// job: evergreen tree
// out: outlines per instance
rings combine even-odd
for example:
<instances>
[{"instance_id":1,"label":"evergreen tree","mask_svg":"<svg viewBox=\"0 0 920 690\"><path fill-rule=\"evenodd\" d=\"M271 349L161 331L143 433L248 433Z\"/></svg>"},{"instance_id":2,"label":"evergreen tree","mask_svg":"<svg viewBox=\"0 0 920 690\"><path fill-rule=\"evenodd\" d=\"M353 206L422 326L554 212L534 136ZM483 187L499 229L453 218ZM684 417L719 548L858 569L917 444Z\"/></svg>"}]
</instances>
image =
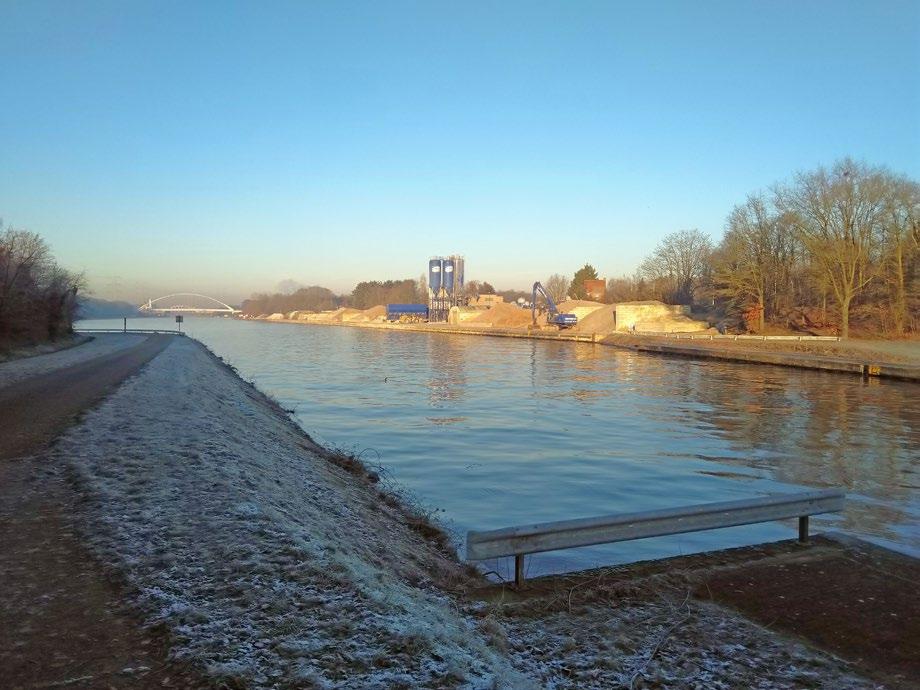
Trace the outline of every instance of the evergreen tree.
<instances>
[{"instance_id":1,"label":"evergreen tree","mask_svg":"<svg viewBox=\"0 0 920 690\"><path fill-rule=\"evenodd\" d=\"M585 286L585 281L598 279L598 275L594 267L589 264L585 264L582 268L575 272L569 290L570 295L575 299L583 300L587 299L587 292Z\"/></svg>"}]
</instances>

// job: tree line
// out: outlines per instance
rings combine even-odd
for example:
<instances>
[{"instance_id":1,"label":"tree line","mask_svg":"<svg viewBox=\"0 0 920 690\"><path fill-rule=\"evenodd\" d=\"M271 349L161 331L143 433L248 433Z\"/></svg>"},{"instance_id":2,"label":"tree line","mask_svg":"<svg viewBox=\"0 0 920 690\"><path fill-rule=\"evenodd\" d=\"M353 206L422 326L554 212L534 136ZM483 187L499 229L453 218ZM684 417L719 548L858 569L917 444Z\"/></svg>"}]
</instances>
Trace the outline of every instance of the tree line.
<instances>
[{"instance_id":1,"label":"tree line","mask_svg":"<svg viewBox=\"0 0 920 690\"><path fill-rule=\"evenodd\" d=\"M84 286L83 275L66 270L57 264L46 242L36 233L0 225L0 348L5 349L16 346L54 340L71 332L77 309L77 295Z\"/></svg>"},{"instance_id":2,"label":"tree line","mask_svg":"<svg viewBox=\"0 0 920 690\"><path fill-rule=\"evenodd\" d=\"M279 313L288 313L292 311L326 311L345 306L361 309L366 309L381 304L427 302L427 287L421 287L422 282L411 279L402 280L364 281L357 284L350 294L338 295L325 287L317 286L300 287L291 292L259 293L244 301L241 306L241 312L250 315L257 315Z\"/></svg>"},{"instance_id":3,"label":"tree line","mask_svg":"<svg viewBox=\"0 0 920 690\"><path fill-rule=\"evenodd\" d=\"M881 167L874 167L846 158L830 167L798 174L792 180L752 194L729 213L721 242L715 244L699 230L685 230L666 236L633 276L608 280L607 299L612 302L657 299L670 303L707 305L751 331L763 331L769 323L785 327L832 328L847 338L854 316L866 330L900 335L920 329L920 184Z\"/></svg>"}]
</instances>

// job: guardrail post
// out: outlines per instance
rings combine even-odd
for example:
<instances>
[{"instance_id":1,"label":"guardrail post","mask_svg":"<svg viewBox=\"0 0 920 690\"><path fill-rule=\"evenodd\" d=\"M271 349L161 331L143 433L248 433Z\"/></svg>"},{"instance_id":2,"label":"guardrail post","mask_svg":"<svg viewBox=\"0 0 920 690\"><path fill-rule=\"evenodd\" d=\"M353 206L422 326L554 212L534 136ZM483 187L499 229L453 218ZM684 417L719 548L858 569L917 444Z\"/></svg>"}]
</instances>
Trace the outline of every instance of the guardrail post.
<instances>
[{"instance_id":1,"label":"guardrail post","mask_svg":"<svg viewBox=\"0 0 920 690\"><path fill-rule=\"evenodd\" d=\"M798 540L803 543L808 541L809 537L809 516L799 516L799 531Z\"/></svg>"},{"instance_id":2,"label":"guardrail post","mask_svg":"<svg viewBox=\"0 0 920 690\"><path fill-rule=\"evenodd\" d=\"M524 572L524 554L515 554L515 586L519 588L522 587L525 579Z\"/></svg>"}]
</instances>

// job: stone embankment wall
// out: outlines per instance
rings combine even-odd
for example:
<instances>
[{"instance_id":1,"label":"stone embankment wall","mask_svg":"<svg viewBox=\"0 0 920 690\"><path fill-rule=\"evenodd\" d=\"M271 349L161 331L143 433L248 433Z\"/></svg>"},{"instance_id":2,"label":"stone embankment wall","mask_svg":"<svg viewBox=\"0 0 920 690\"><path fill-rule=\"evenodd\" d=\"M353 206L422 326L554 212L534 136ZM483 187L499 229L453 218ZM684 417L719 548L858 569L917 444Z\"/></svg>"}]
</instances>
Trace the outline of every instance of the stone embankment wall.
<instances>
[{"instance_id":1,"label":"stone embankment wall","mask_svg":"<svg viewBox=\"0 0 920 690\"><path fill-rule=\"evenodd\" d=\"M614 305L615 319L615 330L621 332L635 331L640 332L685 332L704 331L709 327L707 322L695 320L690 317L690 307L685 305L669 305L656 301L645 301L641 302L619 303Z\"/></svg>"}]
</instances>

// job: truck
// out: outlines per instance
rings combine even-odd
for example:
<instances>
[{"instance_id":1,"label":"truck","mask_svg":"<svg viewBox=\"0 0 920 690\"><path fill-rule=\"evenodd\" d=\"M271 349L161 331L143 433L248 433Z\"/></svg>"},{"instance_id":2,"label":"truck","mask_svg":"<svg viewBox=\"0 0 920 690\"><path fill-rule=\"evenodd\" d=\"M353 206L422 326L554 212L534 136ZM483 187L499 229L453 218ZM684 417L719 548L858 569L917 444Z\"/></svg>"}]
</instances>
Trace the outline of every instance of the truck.
<instances>
[{"instance_id":1,"label":"truck","mask_svg":"<svg viewBox=\"0 0 920 690\"><path fill-rule=\"evenodd\" d=\"M577 315L568 313L560 313L556 304L552 297L539 281L533 283L533 291L531 305L532 313L533 327L537 327L537 299L538 293L544 297L547 307L547 324L556 326L560 329L569 328L577 324Z\"/></svg>"},{"instance_id":2,"label":"truck","mask_svg":"<svg viewBox=\"0 0 920 690\"><path fill-rule=\"evenodd\" d=\"M429 317L428 305L424 304L387 304L386 309L386 321L404 323L412 323L427 322Z\"/></svg>"}]
</instances>

